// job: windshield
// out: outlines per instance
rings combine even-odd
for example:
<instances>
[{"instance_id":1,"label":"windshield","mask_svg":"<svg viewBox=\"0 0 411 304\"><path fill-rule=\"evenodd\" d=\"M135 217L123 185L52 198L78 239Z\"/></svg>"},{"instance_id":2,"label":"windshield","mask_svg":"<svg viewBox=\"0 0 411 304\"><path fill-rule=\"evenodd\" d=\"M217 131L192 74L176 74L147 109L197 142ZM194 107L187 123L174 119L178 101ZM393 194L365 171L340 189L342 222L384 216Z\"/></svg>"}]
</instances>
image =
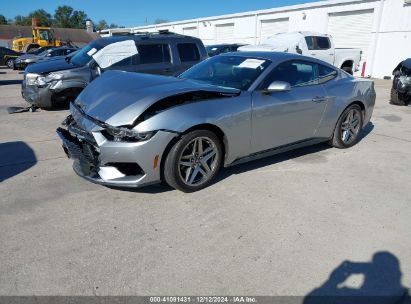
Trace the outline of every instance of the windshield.
<instances>
[{"instance_id":1,"label":"windshield","mask_svg":"<svg viewBox=\"0 0 411 304\"><path fill-rule=\"evenodd\" d=\"M49 52L48 51L50 50L47 49L43 51L39 53L38 52L38 56L44 56L48 54Z\"/></svg>"},{"instance_id":2,"label":"windshield","mask_svg":"<svg viewBox=\"0 0 411 304\"><path fill-rule=\"evenodd\" d=\"M94 43L90 43L81 49L75 52L75 56L71 57L71 62L75 65L79 66L83 66L90 62L92 59L91 55L92 55L98 51L101 47L101 46Z\"/></svg>"},{"instance_id":3,"label":"windshield","mask_svg":"<svg viewBox=\"0 0 411 304\"><path fill-rule=\"evenodd\" d=\"M189 79L223 87L230 87L246 91L262 72L270 65L271 61L263 59L245 57L241 56L217 56L206 60L194 66L190 69L180 75L179 78Z\"/></svg>"},{"instance_id":4,"label":"windshield","mask_svg":"<svg viewBox=\"0 0 411 304\"><path fill-rule=\"evenodd\" d=\"M47 48L42 47L37 49L33 49L29 51L27 52L31 54L37 55L43 52L49 48Z\"/></svg>"}]
</instances>

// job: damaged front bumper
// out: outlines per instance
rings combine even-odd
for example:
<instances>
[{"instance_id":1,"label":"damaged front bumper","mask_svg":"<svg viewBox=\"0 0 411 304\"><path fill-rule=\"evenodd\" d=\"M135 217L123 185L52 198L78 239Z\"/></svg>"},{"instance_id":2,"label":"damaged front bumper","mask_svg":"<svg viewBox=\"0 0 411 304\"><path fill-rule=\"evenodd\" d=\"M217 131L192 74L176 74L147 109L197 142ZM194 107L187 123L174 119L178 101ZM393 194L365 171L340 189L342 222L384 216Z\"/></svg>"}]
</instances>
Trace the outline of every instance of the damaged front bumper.
<instances>
[{"instance_id":1,"label":"damaged front bumper","mask_svg":"<svg viewBox=\"0 0 411 304\"><path fill-rule=\"evenodd\" d=\"M160 170L161 158L168 144L177 134L165 131L158 131L153 137L146 141L134 142L117 142L108 140L103 134L105 130L100 126L98 126L93 122L89 120L86 122L82 121L80 125L75 122L71 124L66 128L58 128L57 133L61 139L63 148L68 157L74 161L73 166L74 171L80 176L92 182L109 186L126 187L138 187L159 182L161 181Z\"/></svg>"},{"instance_id":2,"label":"damaged front bumper","mask_svg":"<svg viewBox=\"0 0 411 304\"><path fill-rule=\"evenodd\" d=\"M24 79L22 83L21 94L22 92L22 97L29 103L34 106L44 108L48 108L52 106L51 98L52 96L52 92L49 88L49 85L44 87L40 87L33 85L27 85L27 83L25 79Z\"/></svg>"}]
</instances>

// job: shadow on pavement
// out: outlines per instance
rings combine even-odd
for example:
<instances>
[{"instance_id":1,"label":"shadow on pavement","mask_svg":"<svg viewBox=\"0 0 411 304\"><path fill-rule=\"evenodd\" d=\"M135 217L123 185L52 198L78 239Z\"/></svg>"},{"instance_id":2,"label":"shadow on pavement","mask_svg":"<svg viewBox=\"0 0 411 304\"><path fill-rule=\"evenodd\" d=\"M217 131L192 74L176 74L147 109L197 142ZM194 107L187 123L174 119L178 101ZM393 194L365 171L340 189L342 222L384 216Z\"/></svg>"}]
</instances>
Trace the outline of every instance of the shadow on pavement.
<instances>
[{"instance_id":1,"label":"shadow on pavement","mask_svg":"<svg viewBox=\"0 0 411 304\"><path fill-rule=\"evenodd\" d=\"M408 289L402 286L401 279L402 275L399 261L396 256L387 251L382 251L374 254L370 262L359 262L345 261L335 269L331 273L327 281L321 286L315 289L306 296L303 303L306 304L322 304L326 303L339 304L408 304L410 300Z\"/></svg>"},{"instance_id":2,"label":"shadow on pavement","mask_svg":"<svg viewBox=\"0 0 411 304\"><path fill-rule=\"evenodd\" d=\"M33 150L26 143L21 141L14 142L0 143L0 182L10 178L23 172L34 166L37 162L37 159Z\"/></svg>"},{"instance_id":3,"label":"shadow on pavement","mask_svg":"<svg viewBox=\"0 0 411 304\"><path fill-rule=\"evenodd\" d=\"M5 85L10 85L21 84L22 82L22 80L0 80L0 86Z\"/></svg>"}]
</instances>

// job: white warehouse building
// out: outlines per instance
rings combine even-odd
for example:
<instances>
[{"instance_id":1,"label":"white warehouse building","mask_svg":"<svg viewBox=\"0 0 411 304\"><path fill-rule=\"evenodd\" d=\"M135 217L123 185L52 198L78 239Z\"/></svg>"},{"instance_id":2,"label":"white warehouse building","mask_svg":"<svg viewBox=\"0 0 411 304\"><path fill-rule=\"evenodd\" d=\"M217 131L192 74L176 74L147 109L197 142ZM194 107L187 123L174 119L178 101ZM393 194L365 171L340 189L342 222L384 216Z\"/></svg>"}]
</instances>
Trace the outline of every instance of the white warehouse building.
<instances>
[{"instance_id":1,"label":"white warehouse building","mask_svg":"<svg viewBox=\"0 0 411 304\"><path fill-rule=\"evenodd\" d=\"M364 75L379 78L390 75L395 66L402 60L411 57L411 0L328 0L284 7L187 20L131 28L130 32L167 30L178 33L199 37L205 45L221 43L235 43L258 44L274 34L286 32L301 31L311 31L330 34L333 38L336 48L359 48L363 51L361 66L365 63Z\"/></svg>"}]
</instances>

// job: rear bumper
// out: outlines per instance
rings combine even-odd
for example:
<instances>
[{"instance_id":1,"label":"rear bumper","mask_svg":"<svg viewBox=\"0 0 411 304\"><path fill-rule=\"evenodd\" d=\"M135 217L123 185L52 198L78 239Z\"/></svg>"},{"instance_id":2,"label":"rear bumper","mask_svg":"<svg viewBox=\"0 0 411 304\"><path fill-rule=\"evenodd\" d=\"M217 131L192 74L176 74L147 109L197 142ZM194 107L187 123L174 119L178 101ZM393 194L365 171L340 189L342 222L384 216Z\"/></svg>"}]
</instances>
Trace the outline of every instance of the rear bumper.
<instances>
[{"instance_id":1,"label":"rear bumper","mask_svg":"<svg viewBox=\"0 0 411 304\"><path fill-rule=\"evenodd\" d=\"M177 134L161 131L157 132L149 141L131 143L127 142L116 142L107 140L100 132L92 132L88 133L91 139L79 139L78 135L74 134L67 129L58 128L57 133L61 139L63 148L67 156L73 160L73 168L76 174L91 182L108 186L125 187L139 187L160 182L160 162L164 151L170 141ZM154 166L154 160L158 154L158 166Z\"/></svg>"}]
</instances>

